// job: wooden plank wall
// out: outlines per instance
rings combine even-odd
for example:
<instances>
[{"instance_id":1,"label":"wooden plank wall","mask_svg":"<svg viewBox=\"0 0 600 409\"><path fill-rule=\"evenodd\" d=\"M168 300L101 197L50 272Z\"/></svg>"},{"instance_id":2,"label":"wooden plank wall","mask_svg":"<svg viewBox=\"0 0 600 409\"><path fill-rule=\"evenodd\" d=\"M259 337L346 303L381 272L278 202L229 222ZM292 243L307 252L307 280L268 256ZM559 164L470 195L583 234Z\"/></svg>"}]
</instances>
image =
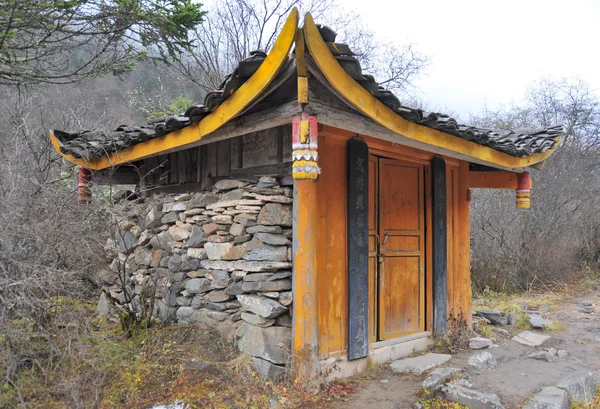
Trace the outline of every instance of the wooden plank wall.
<instances>
[{"instance_id":1,"label":"wooden plank wall","mask_svg":"<svg viewBox=\"0 0 600 409\"><path fill-rule=\"evenodd\" d=\"M204 145L190 149L146 159L141 162L140 174L142 190L146 192L164 191L169 192L188 190L193 191L211 189L213 184L219 179L231 177L236 178L252 178L256 175L267 174L289 174L291 167L291 124L251 133L233 138Z\"/></svg>"}]
</instances>

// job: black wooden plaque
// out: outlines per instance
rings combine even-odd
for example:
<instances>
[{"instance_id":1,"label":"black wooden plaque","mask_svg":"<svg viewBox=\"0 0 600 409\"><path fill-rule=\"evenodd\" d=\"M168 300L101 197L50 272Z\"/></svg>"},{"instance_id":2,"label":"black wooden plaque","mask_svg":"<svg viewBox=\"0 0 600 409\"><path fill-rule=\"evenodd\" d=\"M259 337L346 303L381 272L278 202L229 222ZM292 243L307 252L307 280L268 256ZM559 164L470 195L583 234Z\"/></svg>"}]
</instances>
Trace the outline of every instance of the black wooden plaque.
<instances>
[{"instance_id":1,"label":"black wooden plaque","mask_svg":"<svg viewBox=\"0 0 600 409\"><path fill-rule=\"evenodd\" d=\"M447 329L447 213L446 190L446 166L445 161L441 158L436 157L432 161L432 169L433 209L432 216L433 226L432 230L433 238L433 305L434 309L433 320L433 331L435 335L440 335L445 333Z\"/></svg>"},{"instance_id":2,"label":"black wooden plaque","mask_svg":"<svg viewBox=\"0 0 600 409\"><path fill-rule=\"evenodd\" d=\"M347 161L348 177L347 182L348 192L347 215L348 237L348 311L349 315L348 342L348 359L353 360L368 356L368 315L368 233L369 199L368 188L369 178L368 145L363 141L351 139L347 143Z\"/></svg>"}]
</instances>

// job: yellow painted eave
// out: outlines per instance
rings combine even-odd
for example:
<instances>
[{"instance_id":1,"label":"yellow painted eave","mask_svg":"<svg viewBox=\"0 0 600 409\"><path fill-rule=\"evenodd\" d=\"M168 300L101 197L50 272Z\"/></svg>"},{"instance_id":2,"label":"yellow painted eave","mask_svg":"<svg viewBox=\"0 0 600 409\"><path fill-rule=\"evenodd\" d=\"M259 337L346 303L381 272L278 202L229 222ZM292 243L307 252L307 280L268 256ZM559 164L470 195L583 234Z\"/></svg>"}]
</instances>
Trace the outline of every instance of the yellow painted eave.
<instances>
[{"instance_id":1,"label":"yellow painted eave","mask_svg":"<svg viewBox=\"0 0 600 409\"><path fill-rule=\"evenodd\" d=\"M503 168L521 169L541 163L547 159L556 149L560 138L556 138L556 147L543 153L537 153L524 158L515 157L482 145L433 129L406 120L381 102L350 77L334 57L323 40L311 15L307 12L304 22L304 36L309 52L319 69L334 89L353 106L362 113L389 130L408 139L431 146L471 157L482 163Z\"/></svg>"},{"instance_id":2,"label":"yellow painted eave","mask_svg":"<svg viewBox=\"0 0 600 409\"><path fill-rule=\"evenodd\" d=\"M275 78L290 52L296 36L298 25L298 9L294 8L287 19L271 50L256 72L228 98L212 112L196 124L192 124L184 128L161 137L152 139L132 146L98 159L75 158L74 156L61 152L61 143L51 130L49 135L52 144L59 154L71 163L93 170L99 170L157 155L164 152L182 149L186 146L197 142L205 136L215 131L237 116L259 96Z\"/></svg>"}]
</instances>

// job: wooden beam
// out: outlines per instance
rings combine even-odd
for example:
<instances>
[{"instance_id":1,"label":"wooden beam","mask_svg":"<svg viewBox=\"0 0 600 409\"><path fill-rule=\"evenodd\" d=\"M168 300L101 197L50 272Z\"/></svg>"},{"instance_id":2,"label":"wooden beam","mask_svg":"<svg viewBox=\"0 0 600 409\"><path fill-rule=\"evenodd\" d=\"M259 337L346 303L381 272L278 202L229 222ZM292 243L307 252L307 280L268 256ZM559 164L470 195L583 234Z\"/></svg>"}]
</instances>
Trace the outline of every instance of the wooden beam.
<instances>
[{"instance_id":1,"label":"wooden beam","mask_svg":"<svg viewBox=\"0 0 600 409\"><path fill-rule=\"evenodd\" d=\"M406 139L430 146L429 151L433 148L440 148L470 157L495 167L508 168L523 168L542 162L550 156L555 149L522 158L512 156L485 146L433 129L406 120L381 102L350 77L332 54L323 40L319 31L311 15L307 12L304 22L304 32L305 40L311 56L323 74L336 91L356 109L384 127Z\"/></svg>"},{"instance_id":2,"label":"wooden beam","mask_svg":"<svg viewBox=\"0 0 600 409\"><path fill-rule=\"evenodd\" d=\"M271 50L256 72L229 97L212 112L198 123L190 125L178 131L137 144L102 158L86 160L62 153L60 149L62 145L58 139L50 131L50 139L57 152L70 162L91 170L98 170L164 153L194 147L196 142L217 130L237 116L265 91L288 59L288 55L295 40L298 23L298 8L293 8Z\"/></svg>"},{"instance_id":3,"label":"wooden beam","mask_svg":"<svg viewBox=\"0 0 600 409\"><path fill-rule=\"evenodd\" d=\"M434 302L433 331L435 336L440 335L445 333L447 329L447 305L448 295L447 291L448 257L447 251L448 247L447 228L447 215L446 211L447 207L446 196L446 165L444 159L436 156L432 161L432 199L433 215L432 213L433 224L431 232L433 236L433 294Z\"/></svg>"},{"instance_id":4,"label":"wooden beam","mask_svg":"<svg viewBox=\"0 0 600 409\"><path fill-rule=\"evenodd\" d=\"M297 180L294 186L293 227L293 295L294 303L293 326L293 342L294 364L298 379L311 379L317 375L319 366L318 349L317 282L317 239L320 229L317 218L318 212L318 184L309 180Z\"/></svg>"},{"instance_id":5,"label":"wooden beam","mask_svg":"<svg viewBox=\"0 0 600 409\"><path fill-rule=\"evenodd\" d=\"M518 175L517 173L501 171L469 171L469 187L472 188L506 189L510 189L517 190L517 183Z\"/></svg>"}]
</instances>

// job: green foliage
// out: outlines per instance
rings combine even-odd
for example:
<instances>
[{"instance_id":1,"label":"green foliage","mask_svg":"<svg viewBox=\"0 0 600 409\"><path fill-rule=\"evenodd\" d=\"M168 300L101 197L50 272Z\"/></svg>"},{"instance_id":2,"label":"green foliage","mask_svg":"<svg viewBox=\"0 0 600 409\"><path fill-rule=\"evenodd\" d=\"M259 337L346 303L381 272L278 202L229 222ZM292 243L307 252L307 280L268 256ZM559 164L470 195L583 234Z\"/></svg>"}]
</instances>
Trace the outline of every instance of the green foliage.
<instances>
[{"instance_id":1,"label":"green foliage","mask_svg":"<svg viewBox=\"0 0 600 409\"><path fill-rule=\"evenodd\" d=\"M179 115L187 110L187 108L191 106L196 104L193 100L187 97L180 95L167 106L166 109L160 110L161 109L150 112L147 116L147 119L151 119L155 118L166 117L174 115Z\"/></svg>"},{"instance_id":2,"label":"green foliage","mask_svg":"<svg viewBox=\"0 0 600 409\"><path fill-rule=\"evenodd\" d=\"M18 85L44 82L51 83L66 83L109 74L119 75L134 70L138 62L150 57L166 62L177 61L181 53L194 46L188 37L189 32L202 23L206 12L202 10L203 4L188 0L79 0L36 2L25 0L7 0L0 2L0 84Z\"/></svg>"}]
</instances>

